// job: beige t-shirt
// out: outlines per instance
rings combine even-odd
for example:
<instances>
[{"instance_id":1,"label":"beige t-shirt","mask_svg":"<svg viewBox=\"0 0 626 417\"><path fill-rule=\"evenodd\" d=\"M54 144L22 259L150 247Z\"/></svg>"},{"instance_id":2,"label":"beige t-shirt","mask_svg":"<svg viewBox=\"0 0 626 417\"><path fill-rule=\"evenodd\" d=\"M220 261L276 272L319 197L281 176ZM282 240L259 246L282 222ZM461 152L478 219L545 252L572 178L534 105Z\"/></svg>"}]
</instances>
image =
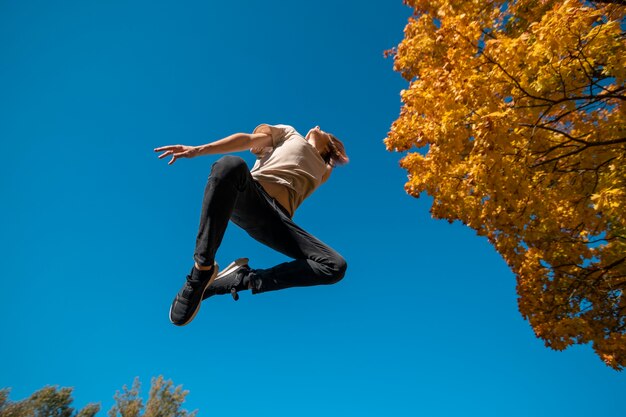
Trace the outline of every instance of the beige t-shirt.
<instances>
[{"instance_id":1,"label":"beige t-shirt","mask_svg":"<svg viewBox=\"0 0 626 417\"><path fill-rule=\"evenodd\" d=\"M306 198L320 185L328 178L328 173L330 169L320 155L317 149L292 127L287 125L271 125L263 124L256 127L254 133L265 132L272 134L273 147L252 150L257 156L257 160L251 171L252 177L261 183L277 184L285 187L288 193L288 197L285 202L279 201L283 204L288 203L286 208L292 216L301 203Z\"/></svg>"}]
</instances>

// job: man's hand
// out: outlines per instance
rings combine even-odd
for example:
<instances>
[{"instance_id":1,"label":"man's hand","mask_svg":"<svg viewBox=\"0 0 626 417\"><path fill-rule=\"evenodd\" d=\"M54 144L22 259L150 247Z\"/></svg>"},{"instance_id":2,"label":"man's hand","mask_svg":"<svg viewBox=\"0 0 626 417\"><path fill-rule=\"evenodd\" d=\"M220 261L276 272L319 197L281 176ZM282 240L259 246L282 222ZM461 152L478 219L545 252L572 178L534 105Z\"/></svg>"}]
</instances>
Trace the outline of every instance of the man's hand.
<instances>
[{"instance_id":1,"label":"man's hand","mask_svg":"<svg viewBox=\"0 0 626 417\"><path fill-rule=\"evenodd\" d=\"M156 152L164 152L157 158L161 159L171 155L172 159L168 162L168 166L174 163L177 159L182 158L189 158L193 157L197 155L197 151L196 147L183 145L170 145L162 147L156 148L153 150Z\"/></svg>"}]
</instances>

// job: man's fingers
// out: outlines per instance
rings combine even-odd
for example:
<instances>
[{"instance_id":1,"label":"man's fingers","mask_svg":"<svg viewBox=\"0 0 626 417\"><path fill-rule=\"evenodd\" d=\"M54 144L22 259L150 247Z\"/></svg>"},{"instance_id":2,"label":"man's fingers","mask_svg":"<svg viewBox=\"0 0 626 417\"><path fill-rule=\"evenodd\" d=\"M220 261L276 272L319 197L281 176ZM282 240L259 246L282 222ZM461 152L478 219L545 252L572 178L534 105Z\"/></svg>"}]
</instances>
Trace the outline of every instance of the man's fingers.
<instances>
[{"instance_id":1,"label":"man's fingers","mask_svg":"<svg viewBox=\"0 0 626 417\"><path fill-rule=\"evenodd\" d=\"M154 149L155 152L168 151L173 150L181 146L179 145L169 145L167 146L159 147Z\"/></svg>"},{"instance_id":2,"label":"man's fingers","mask_svg":"<svg viewBox=\"0 0 626 417\"><path fill-rule=\"evenodd\" d=\"M158 152L165 151L157 157L160 159L170 156L173 158L168 162L168 166L174 163L177 159L188 156L188 151L184 150L181 151L181 148L185 149L179 145L173 146L167 146L156 148L155 147L155 151Z\"/></svg>"}]
</instances>

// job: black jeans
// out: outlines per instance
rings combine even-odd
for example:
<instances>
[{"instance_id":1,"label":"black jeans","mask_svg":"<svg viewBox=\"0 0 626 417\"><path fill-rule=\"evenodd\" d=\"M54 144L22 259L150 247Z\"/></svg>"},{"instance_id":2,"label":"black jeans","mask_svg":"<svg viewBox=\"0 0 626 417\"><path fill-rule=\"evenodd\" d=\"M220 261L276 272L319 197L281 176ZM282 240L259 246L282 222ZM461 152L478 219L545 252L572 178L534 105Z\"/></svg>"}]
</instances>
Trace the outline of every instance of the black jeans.
<instances>
[{"instance_id":1,"label":"black jeans","mask_svg":"<svg viewBox=\"0 0 626 417\"><path fill-rule=\"evenodd\" d=\"M255 293L282 289L290 287L332 284L343 278L347 265L343 257L331 248L308 233L294 223L279 204L267 194L260 184L253 179L244 160L234 156L224 156L213 164L205 190L194 257L195 261L202 266L211 265L214 261L215 254L222 240L229 220L245 230L251 237L273 249L295 259L290 262L283 263L268 269L252 269L250 278L255 284Z\"/></svg>"}]
</instances>

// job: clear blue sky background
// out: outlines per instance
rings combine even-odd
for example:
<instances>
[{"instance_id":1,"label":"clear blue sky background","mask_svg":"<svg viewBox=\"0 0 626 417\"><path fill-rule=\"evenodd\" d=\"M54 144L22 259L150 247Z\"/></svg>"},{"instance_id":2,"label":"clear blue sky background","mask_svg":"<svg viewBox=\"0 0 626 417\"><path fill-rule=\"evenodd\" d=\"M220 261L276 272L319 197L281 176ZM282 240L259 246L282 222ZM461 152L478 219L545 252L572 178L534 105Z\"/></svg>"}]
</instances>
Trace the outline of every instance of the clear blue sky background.
<instances>
[{"instance_id":1,"label":"clear blue sky background","mask_svg":"<svg viewBox=\"0 0 626 417\"><path fill-rule=\"evenodd\" d=\"M406 174L397 166L400 155L388 153L381 142L400 110L399 91L407 86L382 52L398 43L410 12L399 0L290 2L278 1L22 1L0 0L0 136L3 157L0 166L0 264L1 386L12 387L15 401L46 385L73 386L77 406L101 400L105 416L116 390L140 377L146 398L151 377L162 375L190 391L185 408L200 410L200 416L623 416L624 376L604 366L587 345L559 353L546 349L517 311L514 277L491 246L464 226L430 219L428 198L414 199L403 193ZM295 216L297 222L345 255L350 266L344 280L333 286L289 290L255 296L244 293L237 304L227 296L206 302L193 324L179 329L168 322L168 307L190 267L203 188L214 157L180 161L170 167L155 157L153 147L174 143L199 144L240 131L249 131L262 122L291 124L302 132L317 124L344 140L352 160L306 202ZM264 267L286 260L231 226L217 257L222 266L243 255L251 258L252 267Z\"/></svg>"}]
</instances>

